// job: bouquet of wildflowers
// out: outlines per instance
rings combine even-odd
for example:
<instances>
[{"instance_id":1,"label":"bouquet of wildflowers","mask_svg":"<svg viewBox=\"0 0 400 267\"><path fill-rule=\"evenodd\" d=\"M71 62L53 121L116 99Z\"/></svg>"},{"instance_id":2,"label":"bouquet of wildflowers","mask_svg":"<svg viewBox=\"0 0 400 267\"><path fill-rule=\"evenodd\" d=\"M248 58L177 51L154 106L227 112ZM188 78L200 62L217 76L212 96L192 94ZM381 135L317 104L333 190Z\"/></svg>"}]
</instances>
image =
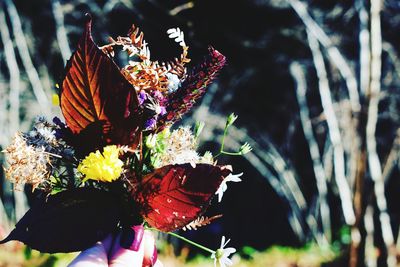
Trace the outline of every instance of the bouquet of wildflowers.
<instances>
[{"instance_id":1,"label":"bouquet of wildflowers","mask_svg":"<svg viewBox=\"0 0 400 267\"><path fill-rule=\"evenodd\" d=\"M44 118L38 118L30 132L16 134L11 144L5 151L8 165L5 170L7 178L12 181L17 189L29 183L39 199L17 224L15 228L2 243L12 240L19 240L37 250L50 253L80 251L88 248L111 233L122 232L121 245L127 248L132 247L145 228L166 232L208 251L215 262L223 266L232 264L229 255L235 252L235 248L225 248L227 243L223 236L220 248L214 251L184 238L172 232L181 229L193 229L208 224L219 216L209 217L202 216L215 194L220 202L228 181L236 182L240 181L239 175L233 175L231 166L221 166L210 151L202 155L196 152L198 136L205 124L197 123L193 130L189 127L172 128L173 124L204 94L207 87L225 64L225 57L211 47L203 62L190 70L185 67L190 62L183 32L178 28L168 30L168 35L182 47L182 55L170 62L151 61L149 48L138 28L133 26L126 37L112 38L109 44L99 47L93 41L91 35L91 19L88 18L85 30L76 50L67 65L65 75L59 87L59 93L55 100L59 103L64 119L54 118L51 123ZM120 68L112 60L117 49L127 52L130 60L127 66ZM225 152L223 148L224 138L218 154L244 154L252 149L246 144L237 152ZM232 114L227 120L224 136L236 117Z\"/></svg>"}]
</instances>

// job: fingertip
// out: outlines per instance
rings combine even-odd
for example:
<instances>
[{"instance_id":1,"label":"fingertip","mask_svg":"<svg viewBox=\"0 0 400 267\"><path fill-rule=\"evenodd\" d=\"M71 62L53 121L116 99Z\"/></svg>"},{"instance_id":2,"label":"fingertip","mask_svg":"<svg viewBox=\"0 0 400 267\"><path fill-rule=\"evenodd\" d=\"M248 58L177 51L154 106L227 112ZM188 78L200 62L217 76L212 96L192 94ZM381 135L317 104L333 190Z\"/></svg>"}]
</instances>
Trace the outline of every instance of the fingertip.
<instances>
[{"instance_id":1,"label":"fingertip","mask_svg":"<svg viewBox=\"0 0 400 267\"><path fill-rule=\"evenodd\" d=\"M137 251L138 251L144 235L144 229L143 225L136 225L131 227L123 229L121 237L120 242L121 247L132 250Z\"/></svg>"},{"instance_id":2,"label":"fingertip","mask_svg":"<svg viewBox=\"0 0 400 267\"><path fill-rule=\"evenodd\" d=\"M155 239L153 234L149 231L148 230L146 234L145 232L144 250L144 255L142 267L154 266L157 261L158 256L157 249L155 243Z\"/></svg>"},{"instance_id":3,"label":"fingertip","mask_svg":"<svg viewBox=\"0 0 400 267\"><path fill-rule=\"evenodd\" d=\"M142 241L137 251L131 249L127 249L120 246L120 241L121 235L118 235L117 239L115 243L116 245L112 249L109 260L109 267L117 267L138 266L142 266L144 254L144 246Z\"/></svg>"}]
</instances>

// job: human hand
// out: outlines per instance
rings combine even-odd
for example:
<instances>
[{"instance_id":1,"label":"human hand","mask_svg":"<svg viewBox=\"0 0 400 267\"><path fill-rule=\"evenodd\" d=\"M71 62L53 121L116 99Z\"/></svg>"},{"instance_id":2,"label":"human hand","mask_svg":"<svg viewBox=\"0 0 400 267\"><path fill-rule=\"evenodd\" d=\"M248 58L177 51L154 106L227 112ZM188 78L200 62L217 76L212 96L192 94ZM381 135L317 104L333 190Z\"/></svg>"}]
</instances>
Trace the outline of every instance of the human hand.
<instances>
[{"instance_id":1,"label":"human hand","mask_svg":"<svg viewBox=\"0 0 400 267\"><path fill-rule=\"evenodd\" d=\"M128 249L121 247L120 242L121 238L121 234L113 235L110 234L107 238L88 249L82 252L72 261L68 267L148 267L152 266L159 267L163 266L161 262L157 260L157 251L155 245L155 241L154 237L150 231L145 230L142 236L138 235L136 230L135 238L132 244L132 248Z\"/></svg>"}]
</instances>

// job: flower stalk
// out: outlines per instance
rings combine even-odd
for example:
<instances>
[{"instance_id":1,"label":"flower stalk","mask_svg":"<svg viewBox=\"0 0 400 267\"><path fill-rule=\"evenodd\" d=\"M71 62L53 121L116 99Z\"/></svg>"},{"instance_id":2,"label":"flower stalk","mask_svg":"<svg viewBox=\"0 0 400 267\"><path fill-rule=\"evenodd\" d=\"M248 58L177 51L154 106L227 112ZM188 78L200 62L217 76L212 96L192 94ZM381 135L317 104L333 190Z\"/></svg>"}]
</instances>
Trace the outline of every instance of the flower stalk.
<instances>
[{"instance_id":1,"label":"flower stalk","mask_svg":"<svg viewBox=\"0 0 400 267\"><path fill-rule=\"evenodd\" d=\"M203 250L212 254L213 254L217 252L213 250L202 245L198 243L188 239L180 235L173 232L165 232L165 234L167 234L171 236L175 237L182 240L186 242ZM153 228L145 228L148 230L162 232L158 230L159 229Z\"/></svg>"}]
</instances>

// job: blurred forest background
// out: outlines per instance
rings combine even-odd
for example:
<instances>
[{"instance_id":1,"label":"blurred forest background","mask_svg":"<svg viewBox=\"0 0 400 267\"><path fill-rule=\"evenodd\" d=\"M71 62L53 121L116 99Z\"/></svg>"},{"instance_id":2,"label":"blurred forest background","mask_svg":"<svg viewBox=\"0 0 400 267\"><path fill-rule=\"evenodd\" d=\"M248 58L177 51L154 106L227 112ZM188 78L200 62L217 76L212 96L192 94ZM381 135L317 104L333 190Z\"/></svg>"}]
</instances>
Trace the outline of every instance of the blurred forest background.
<instances>
[{"instance_id":1,"label":"blurred forest background","mask_svg":"<svg viewBox=\"0 0 400 267\"><path fill-rule=\"evenodd\" d=\"M235 150L246 141L253 146L253 151L243 157L226 157L220 160L235 166L235 173L244 172L242 183L231 185L222 204L213 206L209 213L225 215L210 226L184 234L211 247L217 247L222 234L232 239L230 245L238 248L240 257L234 259L238 266L323 266L371 266L400 266L399 210L400 192L399 152L400 146L400 60L400 2L396 0L204 0L198 1L176 0L167 1L155 0L0 0L0 148L5 149L15 131L28 131L36 115L60 116L59 108L51 105L51 97L83 29L85 12L91 12L94 21L93 34L98 45L106 44L109 36L125 35L132 24L139 26L151 48L152 58L167 60L179 55L179 48L167 38L166 29L179 26L185 33L192 63L200 62L209 44L228 57L228 64L202 100L192 112L184 117L183 124L193 124L201 119L207 124L201 138L204 150L217 151L227 114L234 112L240 116L226 143L229 149ZM12 186L1 175L0 236L4 236L24 213L30 200L29 191L13 193ZM276 245L295 247L299 249L276 248L262 254L258 253ZM0 255L0 266L21 266L7 264L7 256ZM179 266L171 259L165 258L166 266ZM186 253L177 242L176 251ZM195 256L194 250L188 256Z\"/></svg>"}]
</instances>

